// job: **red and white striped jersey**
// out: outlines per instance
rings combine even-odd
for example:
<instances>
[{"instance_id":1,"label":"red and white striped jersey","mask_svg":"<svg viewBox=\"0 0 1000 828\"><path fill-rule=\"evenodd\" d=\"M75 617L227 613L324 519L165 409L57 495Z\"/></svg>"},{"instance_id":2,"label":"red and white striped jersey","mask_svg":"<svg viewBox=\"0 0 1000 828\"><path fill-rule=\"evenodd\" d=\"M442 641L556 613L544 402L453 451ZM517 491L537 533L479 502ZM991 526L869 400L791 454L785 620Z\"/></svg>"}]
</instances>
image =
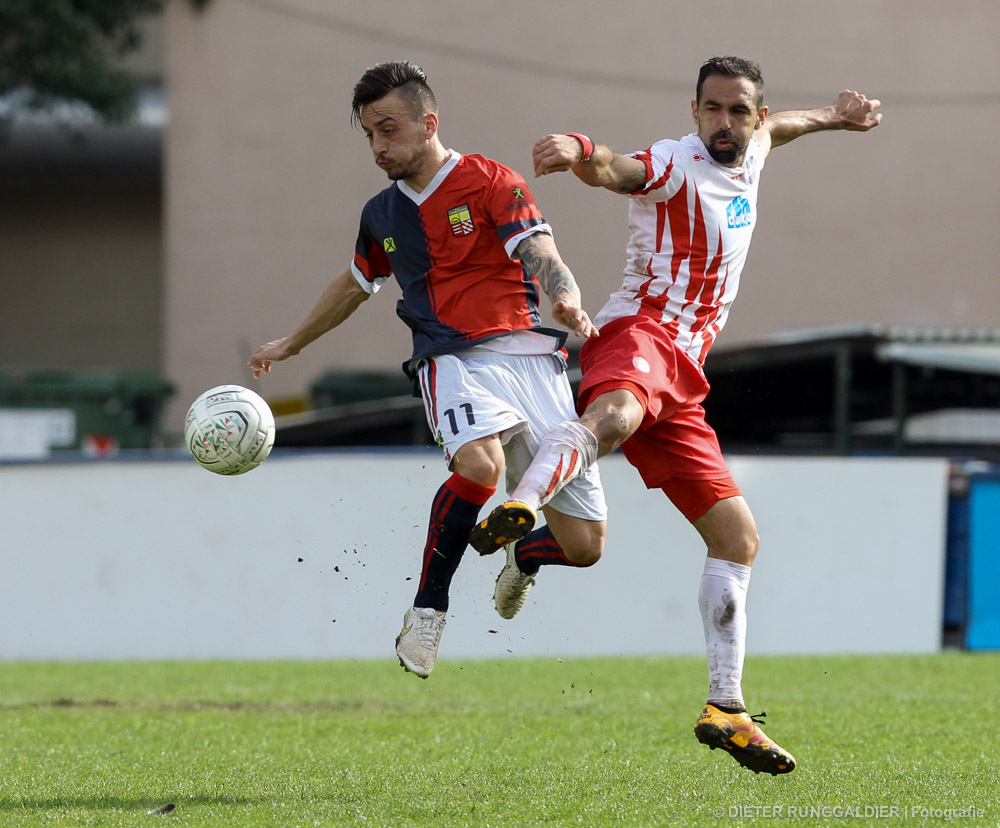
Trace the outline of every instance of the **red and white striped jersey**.
<instances>
[{"instance_id":1,"label":"red and white striped jersey","mask_svg":"<svg viewBox=\"0 0 1000 828\"><path fill-rule=\"evenodd\" d=\"M643 188L629 195L629 236L622 288L613 293L594 321L599 326L624 316L645 315L658 319L681 349L701 366L724 323L737 292L755 223L759 174L766 158L762 145L752 137L742 167L728 168L714 162L699 137L692 133L679 141L667 139L655 143L649 148L631 155L647 164L647 181Z\"/></svg>"}]
</instances>

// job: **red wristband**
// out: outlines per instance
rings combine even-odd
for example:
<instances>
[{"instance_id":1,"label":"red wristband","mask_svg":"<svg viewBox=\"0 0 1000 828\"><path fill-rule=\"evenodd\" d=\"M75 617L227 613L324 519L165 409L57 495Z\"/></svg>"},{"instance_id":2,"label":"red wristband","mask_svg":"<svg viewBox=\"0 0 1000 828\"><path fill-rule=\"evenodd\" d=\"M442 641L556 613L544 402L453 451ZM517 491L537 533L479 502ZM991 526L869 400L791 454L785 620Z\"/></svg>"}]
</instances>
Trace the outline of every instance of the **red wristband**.
<instances>
[{"instance_id":1,"label":"red wristband","mask_svg":"<svg viewBox=\"0 0 1000 828\"><path fill-rule=\"evenodd\" d=\"M571 132L567 135L577 139L581 143L583 152L581 162L585 162L589 160L593 154L595 147L594 143L588 136L575 132Z\"/></svg>"}]
</instances>

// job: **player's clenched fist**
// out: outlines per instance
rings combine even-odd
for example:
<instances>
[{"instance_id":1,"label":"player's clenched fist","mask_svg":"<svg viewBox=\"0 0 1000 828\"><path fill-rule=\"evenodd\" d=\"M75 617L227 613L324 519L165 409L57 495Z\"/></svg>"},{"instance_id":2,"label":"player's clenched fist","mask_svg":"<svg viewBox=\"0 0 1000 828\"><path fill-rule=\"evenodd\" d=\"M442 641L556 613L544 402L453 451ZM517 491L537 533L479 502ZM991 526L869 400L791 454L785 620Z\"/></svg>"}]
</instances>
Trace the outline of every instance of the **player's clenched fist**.
<instances>
[{"instance_id":1,"label":"player's clenched fist","mask_svg":"<svg viewBox=\"0 0 1000 828\"><path fill-rule=\"evenodd\" d=\"M867 131L875 127L881 122L882 114L874 112L882 103L876 99L869 99L864 95L852 90L843 90L833 105L833 110L839 118L839 127L846 130L855 131Z\"/></svg>"},{"instance_id":2,"label":"player's clenched fist","mask_svg":"<svg viewBox=\"0 0 1000 828\"><path fill-rule=\"evenodd\" d=\"M583 147L580 141L574 137L563 134L550 134L539 140L535 145L532 152L535 178L554 172L567 171L582 160L583 154Z\"/></svg>"}]
</instances>

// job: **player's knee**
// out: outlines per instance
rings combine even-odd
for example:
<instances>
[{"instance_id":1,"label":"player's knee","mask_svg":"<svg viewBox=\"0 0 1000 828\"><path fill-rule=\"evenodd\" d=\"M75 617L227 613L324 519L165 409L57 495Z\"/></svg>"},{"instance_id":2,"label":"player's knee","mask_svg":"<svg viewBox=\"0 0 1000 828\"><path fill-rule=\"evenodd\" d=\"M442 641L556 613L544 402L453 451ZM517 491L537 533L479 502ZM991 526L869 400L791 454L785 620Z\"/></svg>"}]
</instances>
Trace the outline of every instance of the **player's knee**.
<instances>
[{"instance_id":1,"label":"player's knee","mask_svg":"<svg viewBox=\"0 0 1000 828\"><path fill-rule=\"evenodd\" d=\"M502 463L498 463L490 457L484 456L479 456L473 462L464 464L458 471L464 477L481 485L496 487L499 483L504 467Z\"/></svg>"},{"instance_id":2,"label":"player's knee","mask_svg":"<svg viewBox=\"0 0 1000 828\"><path fill-rule=\"evenodd\" d=\"M567 559L575 566L583 568L592 566L598 562L602 556L603 552L603 543L598 545L576 546L564 550Z\"/></svg>"},{"instance_id":3,"label":"player's knee","mask_svg":"<svg viewBox=\"0 0 1000 828\"><path fill-rule=\"evenodd\" d=\"M603 456L619 448L636 430L640 424L643 416L643 409L631 394L624 397L607 395L603 395L589 407L579 421L587 427L596 435L599 446L599 456ZM617 392L619 396L627 392Z\"/></svg>"},{"instance_id":4,"label":"player's knee","mask_svg":"<svg viewBox=\"0 0 1000 828\"><path fill-rule=\"evenodd\" d=\"M735 562L748 566L752 566L760 545L760 540L756 530L748 530L730 539L726 545L724 557Z\"/></svg>"},{"instance_id":5,"label":"player's knee","mask_svg":"<svg viewBox=\"0 0 1000 828\"><path fill-rule=\"evenodd\" d=\"M590 520L569 516L554 510L551 506L544 507L547 524L567 561L574 566L588 567L598 562L602 556L606 534L606 520Z\"/></svg>"},{"instance_id":6,"label":"player's knee","mask_svg":"<svg viewBox=\"0 0 1000 828\"><path fill-rule=\"evenodd\" d=\"M597 563L602 556L604 545L604 532L590 531L569 539L563 546L563 552L567 560L575 566L580 567L590 567Z\"/></svg>"},{"instance_id":7,"label":"player's knee","mask_svg":"<svg viewBox=\"0 0 1000 828\"><path fill-rule=\"evenodd\" d=\"M623 412L608 412L598 423L597 432L600 456L608 454L620 447L633 433L627 418Z\"/></svg>"},{"instance_id":8,"label":"player's knee","mask_svg":"<svg viewBox=\"0 0 1000 828\"><path fill-rule=\"evenodd\" d=\"M477 441L466 445L459 449L454 458L452 464L453 470L468 480L484 486L497 486L505 469L504 456L497 440L495 446L490 442Z\"/></svg>"}]
</instances>

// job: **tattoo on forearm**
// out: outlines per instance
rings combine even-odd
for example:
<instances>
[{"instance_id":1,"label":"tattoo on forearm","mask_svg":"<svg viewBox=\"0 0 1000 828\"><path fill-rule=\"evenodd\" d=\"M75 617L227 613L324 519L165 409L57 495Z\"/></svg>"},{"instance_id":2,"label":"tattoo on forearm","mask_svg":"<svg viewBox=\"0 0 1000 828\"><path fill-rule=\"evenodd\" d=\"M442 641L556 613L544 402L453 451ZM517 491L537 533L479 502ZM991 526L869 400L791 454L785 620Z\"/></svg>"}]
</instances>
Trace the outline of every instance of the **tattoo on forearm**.
<instances>
[{"instance_id":1,"label":"tattoo on forearm","mask_svg":"<svg viewBox=\"0 0 1000 828\"><path fill-rule=\"evenodd\" d=\"M645 169L638 169L633 172L630 172L620 183L617 189L621 194L628 194L634 192L642 187L646 184L646 174Z\"/></svg>"},{"instance_id":2,"label":"tattoo on forearm","mask_svg":"<svg viewBox=\"0 0 1000 828\"><path fill-rule=\"evenodd\" d=\"M552 303L566 295L579 296L579 290L571 271L553 251L550 237L539 238L543 234L537 233L523 240L518 246L517 251L521 261L535 277Z\"/></svg>"}]
</instances>

